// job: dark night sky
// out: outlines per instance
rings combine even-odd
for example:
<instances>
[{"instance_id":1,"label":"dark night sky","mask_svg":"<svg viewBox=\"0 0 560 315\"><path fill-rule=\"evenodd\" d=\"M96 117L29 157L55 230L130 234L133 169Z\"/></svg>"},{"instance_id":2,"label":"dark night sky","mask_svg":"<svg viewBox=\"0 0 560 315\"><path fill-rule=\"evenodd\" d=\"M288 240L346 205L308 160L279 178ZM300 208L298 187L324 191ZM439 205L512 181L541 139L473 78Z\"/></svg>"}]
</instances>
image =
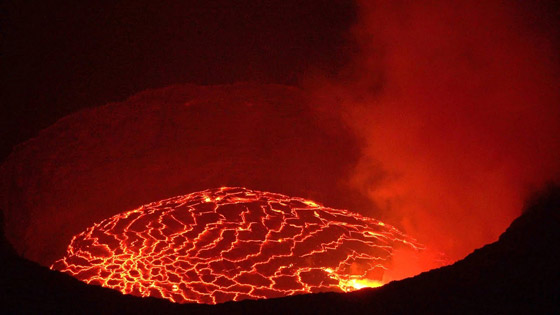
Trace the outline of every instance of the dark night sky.
<instances>
[{"instance_id":1,"label":"dark night sky","mask_svg":"<svg viewBox=\"0 0 560 315\"><path fill-rule=\"evenodd\" d=\"M1 66L3 76L1 124L2 135L1 156L5 157L14 145L32 136L58 119L81 108L101 105L110 101L118 101L145 89L162 87L178 83L215 84L248 81L271 83L296 84L304 71L334 72L348 58L348 30L355 20L355 6L351 0L322 1L245 1L127 1L92 2L70 1L4 1L1 8L2 49Z\"/></svg>"}]
</instances>

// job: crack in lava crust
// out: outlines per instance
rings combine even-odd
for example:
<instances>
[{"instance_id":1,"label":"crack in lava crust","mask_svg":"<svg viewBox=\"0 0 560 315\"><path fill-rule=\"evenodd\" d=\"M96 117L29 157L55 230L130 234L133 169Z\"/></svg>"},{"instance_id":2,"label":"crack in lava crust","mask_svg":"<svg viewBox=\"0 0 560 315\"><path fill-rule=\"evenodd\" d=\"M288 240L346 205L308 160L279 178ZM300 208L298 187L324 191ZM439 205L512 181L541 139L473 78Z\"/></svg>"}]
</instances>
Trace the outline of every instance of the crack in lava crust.
<instances>
[{"instance_id":1,"label":"crack in lava crust","mask_svg":"<svg viewBox=\"0 0 560 315\"><path fill-rule=\"evenodd\" d=\"M121 213L94 225L73 238L64 257L53 264L50 268L68 273L85 282L119 290L126 294L158 297L181 303L193 302L212 304L234 300L267 298L326 291L350 291L366 287L380 286L383 273L388 266L393 248L399 244L419 250L419 244L396 229L379 221L343 210L328 208L308 200L241 188L223 187L175 197L148 204L134 210Z\"/></svg>"}]
</instances>

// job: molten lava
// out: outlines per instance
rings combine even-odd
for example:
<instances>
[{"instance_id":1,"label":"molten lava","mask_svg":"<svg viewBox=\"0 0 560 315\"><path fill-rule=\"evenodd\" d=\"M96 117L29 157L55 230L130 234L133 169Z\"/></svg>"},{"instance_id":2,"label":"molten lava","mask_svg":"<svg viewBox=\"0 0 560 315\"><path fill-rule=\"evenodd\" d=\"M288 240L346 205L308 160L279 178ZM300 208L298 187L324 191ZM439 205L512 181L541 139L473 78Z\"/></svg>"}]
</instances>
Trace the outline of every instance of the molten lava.
<instances>
[{"instance_id":1,"label":"molten lava","mask_svg":"<svg viewBox=\"0 0 560 315\"><path fill-rule=\"evenodd\" d=\"M343 210L328 208L311 201L272 193L224 187L171 198L145 205L101 221L74 237L68 247L66 256L53 264L50 268L68 273L85 282L115 289L127 294L158 297L181 303L192 302L212 304L235 300L267 298L326 291L349 291L382 285L383 272L388 268L394 246L402 246L416 250L420 247L414 240L382 222Z\"/></svg>"}]
</instances>

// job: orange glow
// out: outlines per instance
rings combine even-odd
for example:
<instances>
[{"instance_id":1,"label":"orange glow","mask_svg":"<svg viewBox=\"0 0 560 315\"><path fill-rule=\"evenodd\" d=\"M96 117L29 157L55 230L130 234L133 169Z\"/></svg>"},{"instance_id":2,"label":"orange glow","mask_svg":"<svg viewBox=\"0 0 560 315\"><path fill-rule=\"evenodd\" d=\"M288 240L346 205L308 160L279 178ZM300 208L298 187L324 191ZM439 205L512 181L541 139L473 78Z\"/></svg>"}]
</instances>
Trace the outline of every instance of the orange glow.
<instances>
[{"instance_id":1,"label":"orange glow","mask_svg":"<svg viewBox=\"0 0 560 315\"><path fill-rule=\"evenodd\" d=\"M325 268L324 271L328 273L330 277L337 280L339 284L338 286L343 290L347 292L361 289L366 288L373 288L382 286L385 284L381 281L368 279L366 278L350 277L346 279L341 279L337 277L338 275L330 268Z\"/></svg>"},{"instance_id":2,"label":"orange glow","mask_svg":"<svg viewBox=\"0 0 560 315\"><path fill-rule=\"evenodd\" d=\"M346 291L350 291L357 290L364 288L373 288L382 286L384 283L380 281L373 280L367 279L351 279L350 281L346 281L343 285L347 288Z\"/></svg>"},{"instance_id":3,"label":"orange glow","mask_svg":"<svg viewBox=\"0 0 560 315\"><path fill-rule=\"evenodd\" d=\"M377 220L343 210L328 208L308 200L241 188L223 187L175 197L145 205L139 208L119 214L98 223L73 238L65 256L50 267L69 274L85 282L115 289L127 294L158 297L181 303L191 302L212 304L235 300L267 298L327 291L347 292L369 287L381 287L384 273L391 267L392 254L395 248L405 248L418 252L422 246L394 228Z\"/></svg>"}]
</instances>

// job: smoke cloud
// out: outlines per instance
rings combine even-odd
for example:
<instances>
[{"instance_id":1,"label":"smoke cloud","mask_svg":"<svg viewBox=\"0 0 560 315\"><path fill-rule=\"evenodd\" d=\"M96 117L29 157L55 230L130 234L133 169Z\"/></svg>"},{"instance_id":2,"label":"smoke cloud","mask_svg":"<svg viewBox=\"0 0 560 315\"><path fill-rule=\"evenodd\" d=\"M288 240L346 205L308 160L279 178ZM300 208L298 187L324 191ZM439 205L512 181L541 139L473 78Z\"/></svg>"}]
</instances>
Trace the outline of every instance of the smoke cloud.
<instances>
[{"instance_id":1,"label":"smoke cloud","mask_svg":"<svg viewBox=\"0 0 560 315\"><path fill-rule=\"evenodd\" d=\"M358 2L359 20L353 30L358 50L351 65L335 79L312 80L324 109L340 113L363 142L363 154L349 180L349 184L370 197L380 211L377 215L404 230L432 248L443 251L453 260L460 259L476 248L495 240L520 213L527 195L548 181L558 179L560 171L560 129L559 70L556 20L545 3L522 4L515 1L380 1L362 0Z\"/></svg>"}]
</instances>

